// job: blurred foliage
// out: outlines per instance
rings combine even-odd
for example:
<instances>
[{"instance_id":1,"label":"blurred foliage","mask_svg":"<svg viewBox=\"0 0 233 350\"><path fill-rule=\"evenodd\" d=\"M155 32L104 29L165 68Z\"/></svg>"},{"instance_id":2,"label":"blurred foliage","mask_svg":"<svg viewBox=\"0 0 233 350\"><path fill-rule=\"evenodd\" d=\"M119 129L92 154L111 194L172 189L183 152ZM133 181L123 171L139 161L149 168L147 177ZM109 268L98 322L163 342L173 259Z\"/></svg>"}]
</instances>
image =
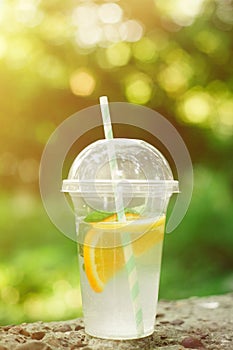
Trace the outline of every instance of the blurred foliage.
<instances>
[{"instance_id":1,"label":"blurred foliage","mask_svg":"<svg viewBox=\"0 0 233 350\"><path fill-rule=\"evenodd\" d=\"M233 0L146 0L142 1L132 0L105 1L53 0L0 0L0 182L0 320L2 324L27 320L68 318L78 316L81 311L79 280L75 244L60 234L49 221L40 201L38 186L38 171L41 154L50 134L66 118L82 108L98 103L98 96L108 94L110 101L125 101L145 105L163 114L179 131L188 147L194 164L195 176L195 186L191 205L185 218L174 234L166 236L160 296L165 299L227 292L233 290L232 260L233 232L232 204L233 88L232 55ZM80 149L87 143L88 138L80 138Z\"/></svg>"}]
</instances>

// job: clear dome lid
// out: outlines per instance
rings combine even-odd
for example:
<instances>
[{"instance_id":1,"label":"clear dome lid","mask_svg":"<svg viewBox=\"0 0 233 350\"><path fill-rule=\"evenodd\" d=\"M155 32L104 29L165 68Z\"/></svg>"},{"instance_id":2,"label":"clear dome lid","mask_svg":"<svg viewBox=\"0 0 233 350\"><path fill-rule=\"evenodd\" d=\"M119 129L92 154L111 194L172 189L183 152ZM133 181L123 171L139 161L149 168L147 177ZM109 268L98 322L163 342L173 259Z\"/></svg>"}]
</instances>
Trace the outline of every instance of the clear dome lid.
<instances>
[{"instance_id":1,"label":"clear dome lid","mask_svg":"<svg viewBox=\"0 0 233 350\"><path fill-rule=\"evenodd\" d=\"M166 193L168 197L175 192L179 192L178 185L178 181L174 180L172 172L168 163L159 150L142 140L119 138L109 140L105 139L96 141L85 148L75 159L71 167L68 175L68 179L63 180L62 191L76 194L77 195L93 195L97 193L113 193L113 183L120 187L122 192L133 191L135 196L142 196L149 191L152 195L155 193Z\"/></svg>"}]
</instances>

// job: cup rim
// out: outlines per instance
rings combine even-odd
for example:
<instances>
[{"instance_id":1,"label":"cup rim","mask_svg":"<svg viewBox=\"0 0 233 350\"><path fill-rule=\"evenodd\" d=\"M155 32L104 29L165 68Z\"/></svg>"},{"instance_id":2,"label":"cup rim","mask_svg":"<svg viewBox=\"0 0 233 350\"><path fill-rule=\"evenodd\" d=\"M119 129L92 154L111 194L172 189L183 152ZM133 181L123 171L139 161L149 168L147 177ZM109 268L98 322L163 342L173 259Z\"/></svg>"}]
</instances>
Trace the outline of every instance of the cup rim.
<instances>
[{"instance_id":1,"label":"cup rim","mask_svg":"<svg viewBox=\"0 0 233 350\"><path fill-rule=\"evenodd\" d=\"M88 180L68 179L64 179L62 185L61 192L66 192L76 194L95 194L93 193L114 194L118 189L123 193L132 192L136 194L146 194L151 193L152 195L159 192L160 193L164 192L172 194L173 193L179 193L179 182L176 180L137 180L133 179L109 180Z\"/></svg>"}]
</instances>

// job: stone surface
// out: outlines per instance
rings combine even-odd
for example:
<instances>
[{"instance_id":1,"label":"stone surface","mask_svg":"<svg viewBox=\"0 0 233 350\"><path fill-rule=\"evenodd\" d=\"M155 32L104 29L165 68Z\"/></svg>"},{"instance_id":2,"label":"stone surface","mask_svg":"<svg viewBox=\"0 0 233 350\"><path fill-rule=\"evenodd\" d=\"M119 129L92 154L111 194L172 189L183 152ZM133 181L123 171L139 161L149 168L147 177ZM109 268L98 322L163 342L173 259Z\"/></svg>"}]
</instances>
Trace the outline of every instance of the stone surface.
<instances>
[{"instance_id":1,"label":"stone surface","mask_svg":"<svg viewBox=\"0 0 233 350\"><path fill-rule=\"evenodd\" d=\"M78 350L110 350L114 349L119 350L183 350L187 349L206 350L233 350L233 294L200 298L195 297L183 300L171 301L166 301L160 300L158 308L157 319L154 333L150 336L139 340L119 341L104 340L91 337L85 334L83 320L79 319L61 322L55 322L45 323L40 321L35 323L5 326L0 327L0 350Z\"/></svg>"}]
</instances>

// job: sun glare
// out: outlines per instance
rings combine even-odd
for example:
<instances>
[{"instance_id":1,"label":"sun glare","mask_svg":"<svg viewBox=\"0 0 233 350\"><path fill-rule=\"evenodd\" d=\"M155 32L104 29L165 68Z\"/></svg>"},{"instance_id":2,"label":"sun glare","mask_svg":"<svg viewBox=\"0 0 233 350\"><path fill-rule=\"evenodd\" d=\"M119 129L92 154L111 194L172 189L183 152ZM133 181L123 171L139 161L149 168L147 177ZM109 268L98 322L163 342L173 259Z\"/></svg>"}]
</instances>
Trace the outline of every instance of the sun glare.
<instances>
[{"instance_id":1,"label":"sun glare","mask_svg":"<svg viewBox=\"0 0 233 350\"><path fill-rule=\"evenodd\" d=\"M140 73L135 73L127 78L126 80L126 84L125 93L128 101L132 103L141 104L143 105L150 101L150 100L152 96L152 89L153 85L151 80L146 74Z\"/></svg>"},{"instance_id":2,"label":"sun glare","mask_svg":"<svg viewBox=\"0 0 233 350\"><path fill-rule=\"evenodd\" d=\"M107 3L99 6L98 10L98 14L100 19L103 23L110 24L117 23L121 21L122 20L123 12L121 7L115 3Z\"/></svg>"},{"instance_id":3,"label":"sun glare","mask_svg":"<svg viewBox=\"0 0 233 350\"><path fill-rule=\"evenodd\" d=\"M213 115L213 102L211 96L207 93L203 91L198 91L193 90L195 91L190 91L186 93L180 106L180 115L183 120L189 123L196 124L201 124L208 123L208 119L209 119L214 116Z\"/></svg>"},{"instance_id":4,"label":"sun glare","mask_svg":"<svg viewBox=\"0 0 233 350\"><path fill-rule=\"evenodd\" d=\"M160 84L163 88L163 89L169 93L172 93L179 92L186 89L188 80L185 73L182 69L182 67L175 63L171 65L162 70L158 75L158 79Z\"/></svg>"},{"instance_id":5,"label":"sun glare","mask_svg":"<svg viewBox=\"0 0 233 350\"><path fill-rule=\"evenodd\" d=\"M232 116L233 108L233 94L231 97L222 101L221 102L218 107L218 115L221 122L225 126L230 128L232 133L233 125L233 114Z\"/></svg>"},{"instance_id":6,"label":"sun glare","mask_svg":"<svg viewBox=\"0 0 233 350\"><path fill-rule=\"evenodd\" d=\"M133 47L133 54L136 59L143 62L147 62L154 61L158 56L156 48L156 45L154 41L147 37L143 37L140 41L136 42Z\"/></svg>"},{"instance_id":7,"label":"sun glare","mask_svg":"<svg viewBox=\"0 0 233 350\"><path fill-rule=\"evenodd\" d=\"M129 62L131 55L131 50L128 44L124 42L120 42L111 46L106 49L106 56L109 63L113 66L120 67L125 65Z\"/></svg>"},{"instance_id":8,"label":"sun glare","mask_svg":"<svg viewBox=\"0 0 233 350\"><path fill-rule=\"evenodd\" d=\"M42 13L38 10L38 2L40 1L26 0L19 0L15 7L15 14L16 20L30 27L33 27L38 24L42 21L43 17Z\"/></svg>"},{"instance_id":9,"label":"sun glare","mask_svg":"<svg viewBox=\"0 0 233 350\"><path fill-rule=\"evenodd\" d=\"M96 84L95 78L94 77L89 71L82 69L76 71L71 75L70 80L70 86L71 90L75 95L80 96L88 96L92 94L95 88Z\"/></svg>"},{"instance_id":10,"label":"sun glare","mask_svg":"<svg viewBox=\"0 0 233 350\"><path fill-rule=\"evenodd\" d=\"M219 48L221 44L221 39L219 35L218 36L218 31L214 32L210 30L204 30L202 31L201 31L197 34L195 39L195 43L199 50L205 53L210 55L214 53L215 51L219 50Z\"/></svg>"},{"instance_id":11,"label":"sun glare","mask_svg":"<svg viewBox=\"0 0 233 350\"><path fill-rule=\"evenodd\" d=\"M98 23L98 6L92 3L84 5L82 5L78 6L73 12L73 17L72 15L73 23L75 24L79 27L87 27L95 25Z\"/></svg>"},{"instance_id":12,"label":"sun glare","mask_svg":"<svg viewBox=\"0 0 233 350\"><path fill-rule=\"evenodd\" d=\"M87 2L89 3L77 6L73 12L72 18L72 22L76 29L76 40L79 46L83 48L91 48L97 46L107 47L113 43L124 41L131 42L135 42L141 39L143 34L143 28L140 22L133 19L129 19L125 17L122 8L117 4L113 2L102 4L95 4L92 2Z\"/></svg>"},{"instance_id":13,"label":"sun glare","mask_svg":"<svg viewBox=\"0 0 233 350\"><path fill-rule=\"evenodd\" d=\"M141 24L137 21L133 20L129 20L122 23L120 28L121 38L122 40L130 42L135 42L141 39L143 35L143 28Z\"/></svg>"},{"instance_id":14,"label":"sun glare","mask_svg":"<svg viewBox=\"0 0 233 350\"><path fill-rule=\"evenodd\" d=\"M187 26L191 25L197 16L201 13L204 0L165 0L167 1L161 0L154 0L156 5L161 11L162 12L173 20L173 22L179 25L183 26Z\"/></svg>"}]
</instances>

